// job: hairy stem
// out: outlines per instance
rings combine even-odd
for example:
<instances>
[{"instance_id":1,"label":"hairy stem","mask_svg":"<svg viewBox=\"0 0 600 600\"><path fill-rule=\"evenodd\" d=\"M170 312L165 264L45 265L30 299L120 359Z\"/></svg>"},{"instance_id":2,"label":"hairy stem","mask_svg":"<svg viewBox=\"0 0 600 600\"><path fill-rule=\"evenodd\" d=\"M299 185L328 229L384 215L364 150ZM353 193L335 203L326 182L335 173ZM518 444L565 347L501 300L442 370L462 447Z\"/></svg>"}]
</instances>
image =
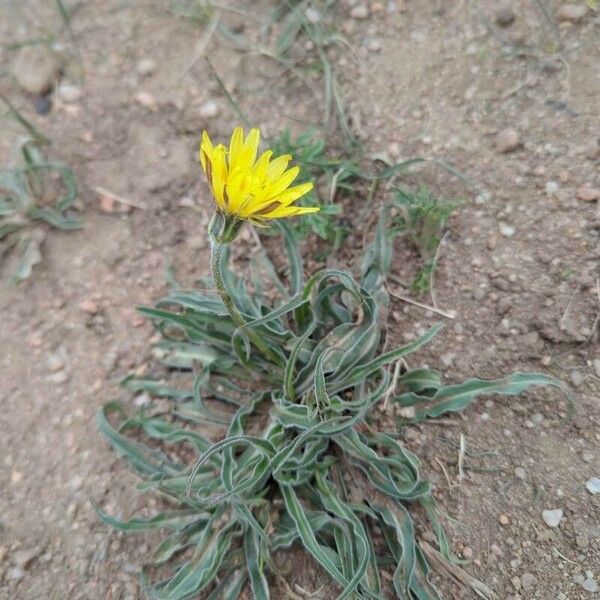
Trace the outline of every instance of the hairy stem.
<instances>
[{"instance_id":1,"label":"hairy stem","mask_svg":"<svg viewBox=\"0 0 600 600\"><path fill-rule=\"evenodd\" d=\"M225 245L217 241L215 237L211 236L211 269L214 282L222 301L235 324L239 327L243 327L247 325L247 321L239 311L236 306L233 299L226 288L223 277L222 268L223 252ZM245 328L245 333L249 339L262 353L267 358L271 361L277 364L281 362L278 356L269 348L267 344L256 332L249 328Z\"/></svg>"}]
</instances>

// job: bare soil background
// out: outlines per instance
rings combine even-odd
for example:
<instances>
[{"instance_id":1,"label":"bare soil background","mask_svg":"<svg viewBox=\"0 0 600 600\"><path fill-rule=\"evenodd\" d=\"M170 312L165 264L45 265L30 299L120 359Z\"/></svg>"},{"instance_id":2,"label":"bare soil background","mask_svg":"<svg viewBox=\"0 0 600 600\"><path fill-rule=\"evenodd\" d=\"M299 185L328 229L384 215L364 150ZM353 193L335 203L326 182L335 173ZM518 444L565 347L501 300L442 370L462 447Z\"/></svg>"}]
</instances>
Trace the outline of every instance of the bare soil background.
<instances>
[{"instance_id":1,"label":"bare soil background","mask_svg":"<svg viewBox=\"0 0 600 600\"><path fill-rule=\"evenodd\" d=\"M481 399L463 413L405 430L407 447L423 458L423 473L434 482L439 505L449 516L448 528L454 550L469 561L464 568L494 589L499 598L576 599L594 597L600 577L600 495L588 492L585 482L600 475L600 357L598 334L600 259L600 203L588 192L600 189L600 14L589 10L580 16L557 1L545 2L552 28L531 1L506 1L514 19L502 18L496 2L394 0L390 2L336 2L335 25L350 43L329 49L348 105L348 114L367 155L385 154L391 161L414 156L437 157L456 166L478 184L474 191L443 170L429 167L403 177L405 185L425 184L441 196L467 200L452 218L441 248L434 289L439 307L456 312L443 333L419 358L455 382L471 376L494 377L516 370L546 370L570 383L576 396L577 415L566 423L567 405L557 394L540 389L513 399ZM94 414L103 403L115 398L134 403L116 382L132 369L152 373L150 324L136 314L134 306L152 304L166 291L165 272L168 267L186 284L209 272L205 230L211 207L196 158L200 132L207 128L214 139L226 137L239 120L201 55L205 53L247 116L270 137L287 128L298 132L324 118L321 75L301 80L264 55L241 52L205 24L173 15L170 2L83 1L71 17L72 38L51 2L30 0L0 4L0 90L52 139L51 153L74 168L85 229L75 232L50 231L43 248L44 259L25 283L0 289L0 598L134 599L140 597L137 574L151 548L148 538L116 534L98 521L91 500L114 514L129 515L134 506L152 508L152 501L135 494L135 480L96 430ZM49 114L37 115L32 99L9 73L21 51L13 45L40 37L53 31L63 58L62 87L56 86ZM278 31L260 36L272 3L238 2L234 10L218 10L221 19L259 48L268 48ZM388 325L391 339L408 340L441 316L394 299ZM365 221L364 206L345 206L353 231L334 261L352 266L359 255ZM293 580L322 599L334 593L311 562L292 553ZM416 259L415 249L398 242L393 273L408 286ZM0 138L3 165L9 164L18 128L3 122ZM471 592L438 577L444 598L467 598ZM564 513L559 527L548 528L541 511L560 508ZM458 474L458 442L462 433L468 445L462 481ZM100 187L138 207L107 200ZM12 265L8 258L1 266L4 282ZM286 597L273 581L273 598ZM390 425L391 415L382 413L375 418ZM390 192L383 189L375 201L385 202Z\"/></svg>"}]
</instances>

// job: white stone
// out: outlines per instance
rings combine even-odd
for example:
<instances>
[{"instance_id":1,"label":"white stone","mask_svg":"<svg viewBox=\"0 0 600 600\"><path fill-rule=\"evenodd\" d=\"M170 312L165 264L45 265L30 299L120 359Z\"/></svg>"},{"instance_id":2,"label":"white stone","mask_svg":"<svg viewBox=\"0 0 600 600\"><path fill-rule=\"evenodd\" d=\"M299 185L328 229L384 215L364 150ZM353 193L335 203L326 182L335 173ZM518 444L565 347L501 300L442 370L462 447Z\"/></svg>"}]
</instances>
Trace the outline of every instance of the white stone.
<instances>
[{"instance_id":1,"label":"white stone","mask_svg":"<svg viewBox=\"0 0 600 600\"><path fill-rule=\"evenodd\" d=\"M206 102L199 107L199 114L201 118L210 119L215 118L220 115L221 110L219 105L214 101L211 100Z\"/></svg>"},{"instance_id":2,"label":"white stone","mask_svg":"<svg viewBox=\"0 0 600 600\"><path fill-rule=\"evenodd\" d=\"M547 526L551 528L555 528L558 527L563 517L563 509L552 509L550 510L544 510L542 513L542 517Z\"/></svg>"},{"instance_id":3,"label":"white stone","mask_svg":"<svg viewBox=\"0 0 600 600\"><path fill-rule=\"evenodd\" d=\"M501 234L505 237L511 237L515 235L516 231L515 227L503 222L499 223L499 230Z\"/></svg>"},{"instance_id":4,"label":"white stone","mask_svg":"<svg viewBox=\"0 0 600 600\"><path fill-rule=\"evenodd\" d=\"M600 493L600 478L596 477L593 477L586 482L586 487L587 489L590 493L596 495L594 494Z\"/></svg>"},{"instance_id":5,"label":"white stone","mask_svg":"<svg viewBox=\"0 0 600 600\"><path fill-rule=\"evenodd\" d=\"M151 59L147 58L139 61L136 67L137 73L141 76L146 77L152 75L156 70L156 63Z\"/></svg>"}]
</instances>

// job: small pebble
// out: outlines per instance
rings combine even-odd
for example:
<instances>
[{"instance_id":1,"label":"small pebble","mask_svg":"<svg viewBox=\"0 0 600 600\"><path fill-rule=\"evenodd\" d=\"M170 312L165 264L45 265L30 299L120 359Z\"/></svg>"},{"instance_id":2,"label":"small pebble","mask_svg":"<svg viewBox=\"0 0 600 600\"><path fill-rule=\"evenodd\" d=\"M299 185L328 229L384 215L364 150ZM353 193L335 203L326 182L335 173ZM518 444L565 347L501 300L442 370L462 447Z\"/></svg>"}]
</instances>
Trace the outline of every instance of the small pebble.
<instances>
[{"instance_id":1,"label":"small pebble","mask_svg":"<svg viewBox=\"0 0 600 600\"><path fill-rule=\"evenodd\" d=\"M136 70L139 75L143 77L147 77L155 73L156 69L156 63L152 59L146 58L139 61L136 66Z\"/></svg>"},{"instance_id":2,"label":"small pebble","mask_svg":"<svg viewBox=\"0 0 600 600\"><path fill-rule=\"evenodd\" d=\"M515 235L516 231L515 227L503 222L500 222L498 226L499 228L500 233L505 237L512 237Z\"/></svg>"},{"instance_id":3,"label":"small pebble","mask_svg":"<svg viewBox=\"0 0 600 600\"><path fill-rule=\"evenodd\" d=\"M510 521L507 515L501 514L499 517L499 523L504 526L506 526L508 525Z\"/></svg>"},{"instance_id":4,"label":"small pebble","mask_svg":"<svg viewBox=\"0 0 600 600\"><path fill-rule=\"evenodd\" d=\"M63 370L50 374L47 379L52 383L60 384L65 383L69 380L69 376L67 372Z\"/></svg>"},{"instance_id":5,"label":"small pebble","mask_svg":"<svg viewBox=\"0 0 600 600\"><path fill-rule=\"evenodd\" d=\"M518 479L525 480L527 476L527 474L524 468L520 467L516 467L514 470L515 475Z\"/></svg>"},{"instance_id":6,"label":"small pebble","mask_svg":"<svg viewBox=\"0 0 600 600\"><path fill-rule=\"evenodd\" d=\"M380 40L377 39L373 39L369 41L368 46L369 51L374 52L380 52L382 48L382 44Z\"/></svg>"},{"instance_id":7,"label":"small pebble","mask_svg":"<svg viewBox=\"0 0 600 600\"><path fill-rule=\"evenodd\" d=\"M573 386L577 388L581 386L584 383L585 379L583 375L578 371L574 370L570 372L570 379Z\"/></svg>"},{"instance_id":8,"label":"small pebble","mask_svg":"<svg viewBox=\"0 0 600 600\"><path fill-rule=\"evenodd\" d=\"M34 108L37 114L44 115L50 112L52 105L50 97L47 95L42 96L36 96L34 99Z\"/></svg>"},{"instance_id":9,"label":"small pebble","mask_svg":"<svg viewBox=\"0 0 600 600\"><path fill-rule=\"evenodd\" d=\"M214 101L210 100L202 104L199 108L199 114L201 118L207 119L211 119L215 118L220 115L221 110L219 104Z\"/></svg>"},{"instance_id":10,"label":"small pebble","mask_svg":"<svg viewBox=\"0 0 600 600\"><path fill-rule=\"evenodd\" d=\"M558 192L559 188L559 186L557 182L553 181L548 181L545 186L545 188L546 194L550 195L554 195Z\"/></svg>"},{"instance_id":11,"label":"small pebble","mask_svg":"<svg viewBox=\"0 0 600 600\"><path fill-rule=\"evenodd\" d=\"M315 24L319 23L320 19L320 15L319 11L312 7L308 7L305 12L306 17L309 22L313 24Z\"/></svg>"},{"instance_id":12,"label":"small pebble","mask_svg":"<svg viewBox=\"0 0 600 600\"><path fill-rule=\"evenodd\" d=\"M91 315L97 314L99 310L98 304L92 300L87 299L82 301L79 305L79 309Z\"/></svg>"},{"instance_id":13,"label":"small pebble","mask_svg":"<svg viewBox=\"0 0 600 600\"><path fill-rule=\"evenodd\" d=\"M139 92L135 97L136 102L145 108L152 109L156 107L156 100L152 94L145 92Z\"/></svg>"},{"instance_id":14,"label":"small pebble","mask_svg":"<svg viewBox=\"0 0 600 600\"><path fill-rule=\"evenodd\" d=\"M7 571L7 575L8 579L10 579L14 581L19 581L23 578L25 574L23 570L17 567L13 567L15 568L12 568Z\"/></svg>"},{"instance_id":15,"label":"small pebble","mask_svg":"<svg viewBox=\"0 0 600 600\"><path fill-rule=\"evenodd\" d=\"M593 577L589 576L582 582L581 586L582 588L587 591L591 593L595 593L597 592L599 588L598 584L594 579Z\"/></svg>"},{"instance_id":16,"label":"small pebble","mask_svg":"<svg viewBox=\"0 0 600 600\"><path fill-rule=\"evenodd\" d=\"M65 367L65 362L60 352L55 352L48 357L47 362L47 366L50 372L56 372L61 370Z\"/></svg>"},{"instance_id":17,"label":"small pebble","mask_svg":"<svg viewBox=\"0 0 600 600\"><path fill-rule=\"evenodd\" d=\"M563 513L562 509L552 509L550 510L544 510L542 513L542 517L544 521L548 527L553 528L558 527L563 517Z\"/></svg>"},{"instance_id":18,"label":"small pebble","mask_svg":"<svg viewBox=\"0 0 600 600\"><path fill-rule=\"evenodd\" d=\"M496 148L500 153L508 153L513 151L519 147L520 143L520 137L518 132L513 128L507 128L500 131L496 136L495 142Z\"/></svg>"},{"instance_id":19,"label":"small pebble","mask_svg":"<svg viewBox=\"0 0 600 600\"><path fill-rule=\"evenodd\" d=\"M350 17L357 20L363 20L369 18L369 10L367 4L359 4L351 9L350 13Z\"/></svg>"},{"instance_id":20,"label":"small pebble","mask_svg":"<svg viewBox=\"0 0 600 600\"><path fill-rule=\"evenodd\" d=\"M600 198L600 190L591 187L587 185L585 185L578 188L576 192L576 197L580 200L588 202L592 202Z\"/></svg>"},{"instance_id":21,"label":"small pebble","mask_svg":"<svg viewBox=\"0 0 600 600\"><path fill-rule=\"evenodd\" d=\"M440 356L441 361L444 366L449 367L453 364L455 356L453 353L445 353Z\"/></svg>"},{"instance_id":22,"label":"small pebble","mask_svg":"<svg viewBox=\"0 0 600 600\"><path fill-rule=\"evenodd\" d=\"M59 56L44 44L24 46L17 51L15 61L13 65L12 71L15 78L20 87L25 91L33 95L42 96L46 95L51 89L59 76L62 66Z\"/></svg>"},{"instance_id":23,"label":"small pebble","mask_svg":"<svg viewBox=\"0 0 600 600\"><path fill-rule=\"evenodd\" d=\"M11 557L16 567L20 569L26 570L32 562L40 553L42 549L36 548L28 550L20 550L12 554Z\"/></svg>"},{"instance_id":24,"label":"small pebble","mask_svg":"<svg viewBox=\"0 0 600 600\"><path fill-rule=\"evenodd\" d=\"M537 412L532 415L531 420L534 424L538 425L542 424L544 420L544 416L541 413Z\"/></svg>"},{"instance_id":25,"label":"small pebble","mask_svg":"<svg viewBox=\"0 0 600 600\"><path fill-rule=\"evenodd\" d=\"M592 363L593 365L594 370L597 377L600 377L600 359L594 359Z\"/></svg>"},{"instance_id":26,"label":"small pebble","mask_svg":"<svg viewBox=\"0 0 600 600\"><path fill-rule=\"evenodd\" d=\"M472 295L474 300L480 301L484 300L487 294L487 290L486 289L481 287L476 287L473 291Z\"/></svg>"},{"instance_id":27,"label":"small pebble","mask_svg":"<svg viewBox=\"0 0 600 600\"><path fill-rule=\"evenodd\" d=\"M61 83L58 90L59 96L62 101L66 103L75 103L79 101L83 96L83 92L81 88L77 86L66 83Z\"/></svg>"},{"instance_id":28,"label":"small pebble","mask_svg":"<svg viewBox=\"0 0 600 600\"><path fill-rule=\"evenodd\" d=\"M408 407L403 407L399 408L397 412L400 417L408 419L412 419L415 417L416 413L416 409L413 405Z\"/></svg>"},{"instance_id":29,"label":"small pebble","mask_svg":"<svg viewBox=\"0 0 600 600\"><path fill-rule=\"evenodd\" d=\"M524 573L521 577L521 583L522 589L527 590L533 588L536 582L536 579L534 575L530 573Z\"/></svg>"},{"instance_id":30,"label":"small pebble","mask_svg":"<svg viewBox=\"0 0 600 600\"><path fill-rule=\"evenodd\" d=\"M151 399L150 395L146 392L142 392L142 393L135 397L134 399L134 403L137 407L148 406L151 404Z\"/></svg>"},{"instance_id":31,"label":"small pebble","mask_svg":"<svg viewBox=\"0 0 600 600\"><path fill-rule=\"evenodd\" d=\"M586 4L582 2L583 3L571 3L562 5L557 12L556 16L559 21L563 21L576 22L581 20L587 13L587 8Z\"/></svg>"},{"instance_id":32,"label":"small pebble","mask_svg":"<svg viewBox=\"0 0 600 600\"><path fill-rule=\"evenodd\" d=\"M473 549L467 546L465 546L462 550L461 554L466 560L470 560L473 558L474 554Z\"/></svg>"},{"instance_id":33,"label":"small pebble","mask_svg":"<svg viewBox=\"0 0 600 600\"><path fill-rule=\"evenodd\" d=\"M71 490L75 492L81 489L83 482L82 478L76 475L70 480L68 484Z\"/></svg>"},{"instance_id":34,"label":"small pebble","mask_svg":"<svg viewBox=\"0 0 600 600\"><path fill-rule=\"evenodd\" d=\"M501 27L508 27L515 21L516 15L510 8L506 7L501 7L496 11L495 16L496 23Z\"/></svg>"},{"instance_id":35,"label":"small pebble","mask_svg":"<svg viewBox=\"0 0 600 600\"><path fill-rule=\"evenodd\" d=\"M598 477L593 477L586 482L586 487L589 492L594 495L598 493L600 493L600 478Z\"/></svg>"}]
</instances>

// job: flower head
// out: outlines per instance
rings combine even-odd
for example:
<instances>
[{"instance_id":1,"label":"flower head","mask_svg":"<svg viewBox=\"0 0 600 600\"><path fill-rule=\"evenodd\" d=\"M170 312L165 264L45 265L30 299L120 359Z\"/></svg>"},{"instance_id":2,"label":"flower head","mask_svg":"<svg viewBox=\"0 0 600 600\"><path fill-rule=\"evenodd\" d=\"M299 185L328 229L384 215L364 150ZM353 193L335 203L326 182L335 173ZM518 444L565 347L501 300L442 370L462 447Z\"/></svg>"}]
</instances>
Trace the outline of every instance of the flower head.
<instances>
[{"instance_id":1,"label":"flower head","mask_svg":"<svg viewBox=\"0 0 600 600\"><path fill-rule=\"evenodd\" d=\"M241 127L236 127L233 132L228 149L222 143L214 147L206 131L203 134L200 149L200 161L205 173L218 209L226 215L245 220L249 220L257 225L263 225L269 220L316 212L319 207L299 207L293 203L313 188L313 183L305 183L289 187L299 174L299 167L287 168L291 155L282 155L272 160L273 151L267 149L257 160L257 153L260 140L260 133L258 129L252 129L246 138Z\"/></svg>"}]
</instances>

